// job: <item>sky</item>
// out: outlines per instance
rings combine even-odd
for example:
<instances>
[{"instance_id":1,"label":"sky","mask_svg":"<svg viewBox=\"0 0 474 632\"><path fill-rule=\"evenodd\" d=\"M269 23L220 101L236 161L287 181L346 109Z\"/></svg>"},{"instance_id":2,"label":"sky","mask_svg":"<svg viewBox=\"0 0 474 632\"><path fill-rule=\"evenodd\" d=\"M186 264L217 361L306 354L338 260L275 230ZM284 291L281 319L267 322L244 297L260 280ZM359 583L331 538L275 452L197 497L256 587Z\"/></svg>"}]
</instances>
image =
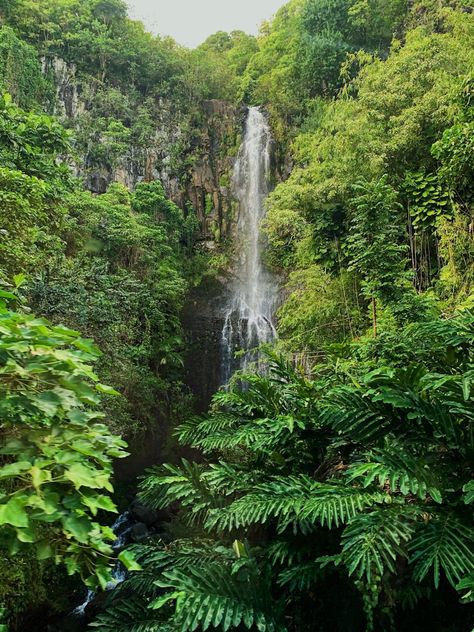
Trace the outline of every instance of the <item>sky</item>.
<instances>
[{"instance_id":1,"label":"sky","mask_svg":"<svg viewBox=\"0 0 474 632\"><path fill-rule=\"evenodd\" d=\"M170 35L180 44L190 47L194 47L201 43L211 34L219 30L223 31L242 30L248 33L257 34L258 28L262 21L269 19L279 8L285 4L287 0L127 0L132 18L142 20L148 29L156 34Z\"/></svg>"}]
</instances>

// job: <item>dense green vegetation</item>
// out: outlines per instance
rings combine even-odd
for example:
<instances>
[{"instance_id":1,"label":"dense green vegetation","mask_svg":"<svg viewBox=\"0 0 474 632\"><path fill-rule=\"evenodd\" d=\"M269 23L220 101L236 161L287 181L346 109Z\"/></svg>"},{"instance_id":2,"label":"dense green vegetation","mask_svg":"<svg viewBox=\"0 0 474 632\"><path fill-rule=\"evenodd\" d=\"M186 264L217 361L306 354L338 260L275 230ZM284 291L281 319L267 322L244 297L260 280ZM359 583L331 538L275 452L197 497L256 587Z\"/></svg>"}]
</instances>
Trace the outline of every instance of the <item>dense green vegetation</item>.
<instances>
[{"instance_id":1,"label":"dense green vegetation","mask_svg":"<svg viewBox=\"0 0 474 632\"><path fill-rule=\"evenodd\" d=\"M402 610L429 602L436 589L446 590L448 583L470 601L473 576L472 478L472 414L471 385L474 316L468 312L449 321L409 325L399 331L398 359L389 360L393 346L357 344L342 367L334 357L319 367L312 381L282 358L271 354L268 375L242 375L227 392L216 394L211 416L191 420L177 428L180 441L203 452L207 462L169 465L152 472L141 484L141 498L153 507L162 508L181 503L179 518L188 526L188 533L165 549L155 542L135 550L144 570L121 585L109 613L99 618L99 630L140 629L137 622L147 622L145 629L158 629L168 621L171 629L231 628L243 624L249 629L282 630L362 629L362 606L369 629L427 629L419 620L414 628ZM463 629L462 616L449 623L440 609L433 614L445 622L447 629ZM330 593L337 586L337 597Z\"/></svg>"},{"instance_id":2,"label":"dense green vegetation","mask_svg":"<svg viewBox=\"0 0 474 632\"><path fill-rule=\"evenodd\" d=\"M80 571L91 588L99 582L104 588L110 579L111 542L113 535L109 529L92 520L100 510L117 511L109 495L100 494L97 490L113 491L111 480L113 458L126 457L125 443L110 433L106 425L98 422L104 415L97 411L100 392L118 396L116 391L100 383L88 363L95 361L99 352L90 341L80 338L78 333L60 326L50 326L46 320L8 310L5 301L16 301L15 294L2 291L1 318L2 341L1 348L2 431L2 501L0 515L2 527L2 543L12 555L26 546L35 546L39 560L53 558L57 563L63 560L71 574Z\"/></svg>"},{"instance_id":3,"label":"dense green vegetation","mask_svg":"<svg viewBox=\"0 0 474 632\"><path fill-rule=\"evenodd\" d=\"M110 515L115 512L113 463L141 438L157 440L172 464L158 464L140 480L139 499L163 518L159 536L119 553L131 573L113 592L91 625L98 630L135 632L250 629L263 631L390 630L470 631L474 587L473 478L474 204L474 4L469 0L290 0L255 38L240 31L214 33L196 50L186 50L170 38L153 36L129 17L123 0L0 0L0 406L2 410L0 524L2 629L24 630L39 607L50 613L71 611L66 574L105 589L115 560ZM284 286L277 321L279 340L267 352L267 372L247 370L215 395L208 416L192 418L190 393L183 387L184 335L180 313L190 290L206 276L226 277L232 246L221 238L217 220L230 227L236 217L218 203L230 186L230 175L215 167L236 155L236 133L229 130L229 111L240 126L243 104L260 105L268 112L274 138L273 183L262 228L267 243L266 262L281 278ZM208 120L227 116L220 132ZM207 178L207 187L192 197L197 182Z\"/></svg>"}]
</instances>

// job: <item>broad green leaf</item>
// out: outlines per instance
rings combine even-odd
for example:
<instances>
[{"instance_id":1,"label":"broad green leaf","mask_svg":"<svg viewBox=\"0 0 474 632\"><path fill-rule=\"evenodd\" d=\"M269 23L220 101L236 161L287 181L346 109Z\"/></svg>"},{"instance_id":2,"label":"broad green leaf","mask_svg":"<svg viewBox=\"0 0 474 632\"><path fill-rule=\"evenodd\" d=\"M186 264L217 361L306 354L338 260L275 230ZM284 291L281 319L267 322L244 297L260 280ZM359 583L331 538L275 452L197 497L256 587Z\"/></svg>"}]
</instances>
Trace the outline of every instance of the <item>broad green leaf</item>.
<instances>
[{"instance_id":1,"label":"broad green leaf","mask_svg":"<svg viewBox=\"0 0 474 632\"><path fill-rule=\"evenodd\" d=\"M35 535L32 529L28 527L26 528L18 528L17 527L16 532L18 539L20 542L30 544L35 542Z\"/></svg>"},{"instance_id":2,"label":"broad green leaf","mask_svg":"<svg viewBox=\"0 0 474 632\"><path fill-rule=\"evenodd\" d=\"M119 553L118 558L119 560L124 566L128 571L141 571L142 567L136 561L134 555L130 550L124 550Z\"/></svg>"},{"instance_id":3,"label":"broad green leaf","mask_svg":"<svg viewBox=\"0 0 474 632\"><path fill-rule=\"evenodd\" d=\"M18 462L12 463L5 465L0 468L0 478L6 478L18 476L28 471L31 467L31 463L27 461L20 461Z\"/></svg>"},{"instance_id":4,"label":"broad green leaf","mask_svg":"<svg viewBox=\"0 0 474 632\"><path fill-rule=\"evenodd\" d=\"M39 409L46 414L52 418L57 413L59 408L61 405L61 399L58 394L54 391L46 391L41 393L33 400Z\"/></svg>"},{"instance_id":5,"label":"broad green leaf","mask_svg":"<svg viewBox=\"0 0 474 632\"><path fill-rule=\"evenodd\" d=\"M107 586L112 579L111 571L110 567L100 565L95 567L95 575L97 578L100 586L102 590L106 590Z\"/></svg>"},{"instance_id":6,"label":"broad green leaf","mask_svg":"<svg viewBox=\"0 0 474 632\"><path fill-rule=\"evenodd\" d=\"M110 491L114 491L109 481L109 475L99 470L85 466L81 463L73 463L69 469L64 473L65 477L71 481L77 489L84 487L96 489L104 488Z\"/></svg>"},{"instance_id":7,"label":"broad green leaf","mask_svg":"<svg viewBox=\"0 0 474 632\"><path fill-rule=\"evenodd\" d=\"M54 556L54 551L51 545L48 541L42 541L37 543L37 556L39 560L44 560L49 559Z\"/></svg>"},{"instance_id":8,"label":"broad green leaf","mask_svg":"<svg viewBox=\"0 0 474 632\"><path fill-rule=\"evenodd\" d=\"M30 474L32 479L33 485L37 490L45 483L51 481L52 477L51 472L47 470L44 470L36 466L33 466L30 471Z\"/></svg>"},{"instance_id":9,"label":"broad green leaf","mask_svg":"<svg viewBox=\"0 0 474 632\"><path fill-rule=\"evenodd\" d=\"M180 598L185 596L185 592L176 591L171 593L167 593L161 596L150 603L149 608L154 610L158 610L160 609L171 601L174 601Z\"/></svg>"},{"instance_id":10,"label":"broad green leaf","mask_svg":"<svg viewBox=\"0 0 474 632\"><path fill-rule=\"evenodd\" d=\"M114 396L120 396L121 394L116 390L109 386L99 383L95 385L96 390L107 395Z\"/></svg>"},{"instance_id":11,"label":"broad green leaf","mask_svg":"<svg viewBox=\"0 0 474 632\"><path fill-rule=\"evenodd\" d=\"M246 549L245 544L237 540L235 540L233 544L233 549L238 559L245 557L249 557L248 556Z\"/></svg>"},{"instance_id":12,"label":"broad green leaf","mask_svg":"<svg viewBox=\"0 0 474 632\"><path fill-rule=\"evenodd\" d=\"M90 509L92 514L95 516L99 510L117 513L117 508L115 504L110 497L102 495L84 495L82 498L83 503Z\"/></svg>"},{"instance_id":13,"label":"broad green leaf","mask_svg":"<svg viewBox=\"0 0 474 632\"><path fill-rule=\"evenodd\" d=\"M13 497L5 504L0 504L0 524L8 524L17 527L28 527L29 523L28 517L25 508L26 499L21 499Z\"/></svg>"},{"instance_id":14,"label":"broad green leaf","mask_svg":"<svg viewBox=\"0 0 474 632\"><path fill-rule=\"evenodd\" d=\"M86 516L79 516L74 513L63 518L63 525L66 532L67 532L77 540L84 544L88 544L90 533L94 527L91 522Z\"/></svg>"}]
</instances>

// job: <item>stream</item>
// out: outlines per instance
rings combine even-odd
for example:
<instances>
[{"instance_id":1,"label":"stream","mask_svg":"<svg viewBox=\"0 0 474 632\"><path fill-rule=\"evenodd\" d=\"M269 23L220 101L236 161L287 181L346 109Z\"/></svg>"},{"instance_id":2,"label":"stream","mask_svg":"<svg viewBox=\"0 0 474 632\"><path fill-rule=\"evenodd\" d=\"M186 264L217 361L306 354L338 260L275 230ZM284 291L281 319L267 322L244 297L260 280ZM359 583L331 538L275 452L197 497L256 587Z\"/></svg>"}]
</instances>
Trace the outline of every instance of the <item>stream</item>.
<instances>
[{"instance_id":1,"label":"stream","mask_svg":"<svg viewBox=\"0 0 474 632\"><path fill-rule=\"evenodd\" d=\"M128 543L130 533L135 521L128 510L120 515L111 527L117 537L112 546L113 551L119 551ZM126 572L121 562L117 562L112 574L113 579L107 586L107 590L111 590L125 580ZM95 591L88 590L83 602L73 610L72 615L76 617L84 617L87 608L92 602L96 595Z\"/></svg>"}]
</instances>

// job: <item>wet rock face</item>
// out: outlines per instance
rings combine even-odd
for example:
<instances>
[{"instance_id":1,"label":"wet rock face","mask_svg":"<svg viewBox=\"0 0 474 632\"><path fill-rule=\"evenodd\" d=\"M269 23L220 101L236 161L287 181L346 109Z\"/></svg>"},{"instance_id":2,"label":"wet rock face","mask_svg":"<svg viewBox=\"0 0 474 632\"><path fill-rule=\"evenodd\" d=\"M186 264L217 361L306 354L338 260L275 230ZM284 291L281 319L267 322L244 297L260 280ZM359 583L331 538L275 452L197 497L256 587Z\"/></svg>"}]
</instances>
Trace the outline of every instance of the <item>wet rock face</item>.
<instances>
[{"instance_id":1,"label":"wet rock face","mask_svg":"<svg viewBox=\"0 0 474 632\"><path fill-rule=\"evenodd\" d=\"M183 327L186 335L185 374L184 381L195 397L195 408L198 413L207 412L212 396L222 384L222 333L225 316L223 308L228 298L228 289L226 279L205 279L201 285L191 291L182 314Z\"/></svg>"},{"instance_id":2,"label":"wet rock face","mask_svg":"<svg viewBox=\"0 0 474 632\"><path fill-rule=\"evenodd\" d=\"M145 541L150 535L147 525L143 523L136 523L131 530L131 538L133 542L138 543Z\"/></svg>"},{"instance_id":3,"label":"wet rock face","mask_svg":"<svg viewBox=\"0 0 474 632\"><path fill-rule=\"evenodd\" d=\"M129 510L134 519L143 524L147 527L151 527L159 525L165 520L167 516L165 512L160 512L150 508L141 503L138 499L135 498L132 503Z\"/></svg>"},{"instance_id":4,"label":"wet rock face","mask_svg":"<svg viewBox=\"0 0 474 632\"><path fill-rule=\"evenodd\" d=\"M231 235L234 221L236 207L232 183L232 173L240 143L246 108L236 108L232 105L221 101L213 100L204 102L202 106L204 117L200 139L194 153L195 157L186 191L186 196L193 206L201 223L203 238L208 241L220 242Z\"/></svg>"}]
</instances>

